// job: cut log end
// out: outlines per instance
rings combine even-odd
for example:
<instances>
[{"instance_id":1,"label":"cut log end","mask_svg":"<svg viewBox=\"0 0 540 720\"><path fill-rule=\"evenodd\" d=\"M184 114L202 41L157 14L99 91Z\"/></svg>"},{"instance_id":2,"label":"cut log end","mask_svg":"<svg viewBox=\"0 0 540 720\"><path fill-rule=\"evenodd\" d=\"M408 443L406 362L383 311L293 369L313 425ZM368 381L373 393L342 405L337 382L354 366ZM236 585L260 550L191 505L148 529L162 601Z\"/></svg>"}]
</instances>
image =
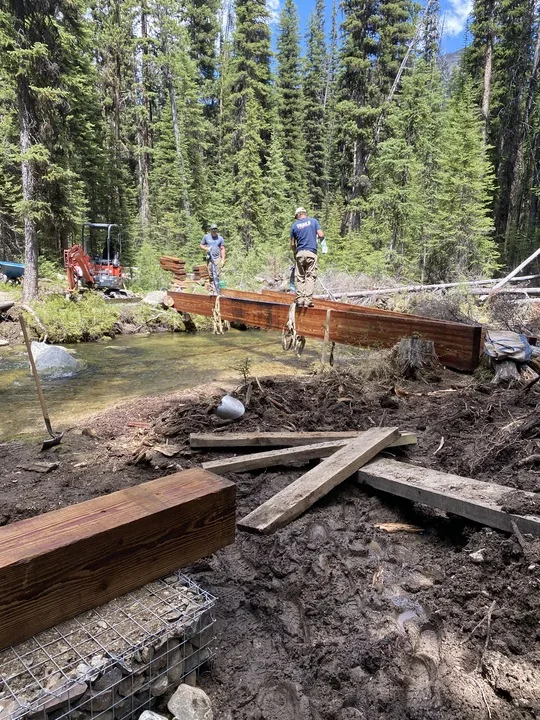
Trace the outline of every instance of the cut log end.
<instances>
[{"instance_id":1,"label":"cut log end","mask_svg":"<svg viewBox=\"0 0 540 720\"><path fill-rule=\"evenodd\" d=\"M440 370L440 364L434 348L434 341L424 340L415 335L409 338L404 338L392 349L392 362L399 376L408 379L418 379L428 373L432 373Z\"/></svg>"}]
</instances>

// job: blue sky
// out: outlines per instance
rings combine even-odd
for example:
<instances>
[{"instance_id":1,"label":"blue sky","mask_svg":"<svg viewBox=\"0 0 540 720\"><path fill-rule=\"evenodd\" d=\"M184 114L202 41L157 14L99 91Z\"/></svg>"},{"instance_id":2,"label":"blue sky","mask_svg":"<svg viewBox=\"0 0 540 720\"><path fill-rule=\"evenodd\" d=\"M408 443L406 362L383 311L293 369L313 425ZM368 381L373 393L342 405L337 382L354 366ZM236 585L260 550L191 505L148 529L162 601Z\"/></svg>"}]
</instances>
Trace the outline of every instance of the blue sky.
<instances>
[{"instance_id":1,"label":"blue sky","mask_svg":"<svg viewBox=\"0 0 540 720\"><path fill-rule=\"evenodd\" d=\"M442 48L443 53L453 52L465 46L465 32L466 23L472 7L472 0L440 0L443 27ZM307 30L309 16L315 6L315 0L296 0L300 18L300 25L302 34ZM274 18L278 17L281 4L280 0L267 0L268 6ZM330 23L332 0L326 0L328 27ZM426 0L420 0L423 5Z\"/></svg>"}]
</instances>

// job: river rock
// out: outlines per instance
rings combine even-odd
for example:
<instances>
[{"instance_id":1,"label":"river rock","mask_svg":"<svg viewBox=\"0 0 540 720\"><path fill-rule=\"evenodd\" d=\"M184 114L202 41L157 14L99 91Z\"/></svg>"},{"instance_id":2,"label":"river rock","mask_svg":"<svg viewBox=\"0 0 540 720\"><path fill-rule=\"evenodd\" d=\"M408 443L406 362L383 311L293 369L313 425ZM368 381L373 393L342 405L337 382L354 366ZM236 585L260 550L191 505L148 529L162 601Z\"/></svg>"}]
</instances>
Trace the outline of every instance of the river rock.
<instances>
[{"instance_id":1,"label":"river rock","mask_svg":"<svg viewBox=\"0 0 540 720\"><path fill-rule=\"evenodd\" d=\"M169 710L177 720L213 720L213 714L209 697L199 688L183 684L179 687L169 700L167 706Z\"/></svg>"},{"instance_id":2,"label":"river rock","mask_svg":"<svg viewBox=\"0 0 540 720\"><path fill-rule=\"evenodd\" d=\"M147 304L159 306L163 305L167 297L167 291L152 291L143 298L142 302Z\"/></svg>"},{"instance_id":3,"label":"river rock","mask_svg":"<svg viewBox=\"0 0 540 720\"><path fill-rule=\"evenodd\" d=\"M155 712L149 710L145 710L139 717L139 720L167 720L167 718L166 717Z\"/></svg>"},{"instance_id":4,"label":"river rock","mask_svg":"<svg viewBox=\"0 0 540 720\"><path fill-rule=\"evenodd\" d=\"M79 370L79 363L68 351L61 347L33 341L31 347L36 366L40 374L57 377L73 375Z\"/></svg>"},{"instance_id":5,"label":"river rock","mask_svg":"<svg viewBox=\"0 0 540 720\"><path fill-rule=\"evenodd\" d=\"M9 342L7 339L3 338L0 337L0 347L7 346L9 346Z\"/></svg>"}]
</instances>

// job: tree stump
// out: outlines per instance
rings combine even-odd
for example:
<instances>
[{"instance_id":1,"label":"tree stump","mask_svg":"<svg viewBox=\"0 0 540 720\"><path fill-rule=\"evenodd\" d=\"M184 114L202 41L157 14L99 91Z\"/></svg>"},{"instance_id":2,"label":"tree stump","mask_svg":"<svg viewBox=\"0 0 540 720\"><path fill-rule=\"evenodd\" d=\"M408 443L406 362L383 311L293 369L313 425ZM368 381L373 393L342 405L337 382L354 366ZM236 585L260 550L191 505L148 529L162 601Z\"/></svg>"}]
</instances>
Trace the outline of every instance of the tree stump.
<instances>
[{"instance_id":1,"label":"tree stump","mask_svg":"<svg viewBox=\"0 0 540 720\"><path fill-rule=\"evenodd\" d=\"M418 379L427 372L432 372L438 370L440 366L434 347L434 341L423 340L416 335L409 338L404 338L392 349L392 362L400 377L411 379Z\"/></svg>"}]
</instances>

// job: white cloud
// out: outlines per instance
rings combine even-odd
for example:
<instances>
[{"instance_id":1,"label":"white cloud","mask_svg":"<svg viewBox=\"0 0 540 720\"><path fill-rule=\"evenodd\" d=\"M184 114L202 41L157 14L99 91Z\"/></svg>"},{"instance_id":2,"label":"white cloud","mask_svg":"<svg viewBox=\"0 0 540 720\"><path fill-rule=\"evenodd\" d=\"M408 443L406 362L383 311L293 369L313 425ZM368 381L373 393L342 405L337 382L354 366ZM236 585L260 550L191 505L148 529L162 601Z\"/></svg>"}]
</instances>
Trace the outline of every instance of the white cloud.
<instances>
[{"instance_id":1,"label":"white cloud","mask_svg":"<svg viewBox=\"0 0 540 720\"><path fill-rule=\"evenodd\" d=\"M453 36L459 35L465 28L467 20L472 11L472 0L448 0L448 6L444 15L443 25L444 31L444 35Z\"/></svg>"},{"instance_id":2,"label":"white cloud","mask_svg":"<svg viewBox=\"0 0 540 720\"><path fill-rule=\"evenodd\" d=\"M266 0L267 9L269 13L270 18L269 19L270 24L276 24L279 22L280 4L280 0Z\"/></svg>"}]
</instances>

